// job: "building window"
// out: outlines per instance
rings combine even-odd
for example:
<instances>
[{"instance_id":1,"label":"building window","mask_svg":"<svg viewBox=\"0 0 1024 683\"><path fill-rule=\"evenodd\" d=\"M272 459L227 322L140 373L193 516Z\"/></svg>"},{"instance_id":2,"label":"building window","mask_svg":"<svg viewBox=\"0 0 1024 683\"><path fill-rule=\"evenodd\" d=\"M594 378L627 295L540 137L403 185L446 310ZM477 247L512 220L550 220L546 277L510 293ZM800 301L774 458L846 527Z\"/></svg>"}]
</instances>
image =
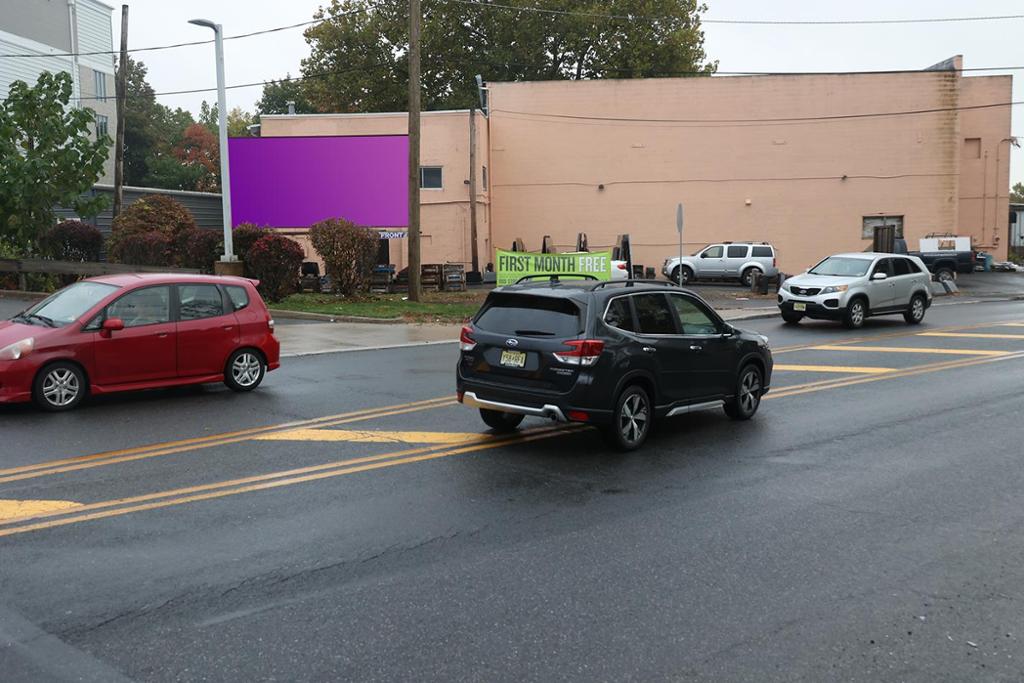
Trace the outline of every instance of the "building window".
<instances>
[{"instance_id":1,"label":"building window","mask_svg":"<svg viewBox=\"0 0 1024 683\"><path fill-rule=\"evenodd\" d=\"M486 166L482 166L482 186L485 191L488 190L488 170Z\"/></svg>"},{"instance_id":2,"label":"building window","mask_svg":"<svg viewBox=\"0 0 1024 683\"><path fill-rule=\"evenodd\" d=\"M903 216L865 216L862 221L862 239L874 239L875 227L882 227L891 226L895 228L895 238L899 239L903 239L904 235L903 224Z\"/></svg>"},{"instance_id":3,"label":"building window","mask_svg":"<svg viewBox=\"0 0 1024 683\"><path fill-rule=\"evenodd\" d=\"M106 76L103 72L95 71L94 72L95 95L98 102L107 102L107 87Z\"/></svg>"},{"instance_id":4,"label":"building window","mask_svg":"<svg viewBox=\"0 0 1024 683\"><path fill-rule=\"evenodd\" d=\"M963 157L965 159L981 159L981 138L964 138Z\"/></svg>"},{"instance_id":5,"label":"building window","mask_svg":"<svg viewBox=\"0 0 1024 683\"><path fill-rule=\"evenodd\" d=\"M438 166L421 166L420 171L420 187L423 189L443 189L443 184L442 167Z\"/></svg>"},{"instance_id":6,"label":"building window","mask_svg":"<svg viewBox=\"0 0 1024 683\"><path fill-rule=\"evenodd\" d=\"M104 115L96 115L96 130L97 140L109 135L108 134L108 117Z\"/></svg>"}]
</instances>

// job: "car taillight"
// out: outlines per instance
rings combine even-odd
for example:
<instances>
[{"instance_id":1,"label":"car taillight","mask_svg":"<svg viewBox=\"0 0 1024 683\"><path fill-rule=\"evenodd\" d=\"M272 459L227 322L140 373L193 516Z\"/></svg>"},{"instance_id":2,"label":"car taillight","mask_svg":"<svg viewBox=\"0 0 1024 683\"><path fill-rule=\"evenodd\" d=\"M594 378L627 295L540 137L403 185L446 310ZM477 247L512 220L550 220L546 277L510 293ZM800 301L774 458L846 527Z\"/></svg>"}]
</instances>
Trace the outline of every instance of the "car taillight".
<instances>
[{"instance_id":1,"label":"car taillight","mask_svg":"<svg viewBox=\"0 0 1024 683\"><path fill-rule=\"evenodd\" d=\"M616 265L617 268L621 270L627 270L627 265L625 262L621 262Z\"/></svg>"},{"instance_id":2,"label":"car taillight","mask_svg":"<svg viewBox=\"0 0 1024 683\"><path fill-rule=\"evenodd\" d=\"M472 328L468 326L463 326L460 335L460 351L470 351L474 350L476 343L472 336Z\"/></svg>"},{"instance_id":3,"label":"car taillight","mask_svg":"<svg viewBox=\"0 0 1024 683\"><path fill-rule=\"evenodd\" d=\"M570 351L554 353L555 359L565 364L574 365L590 366L595 364L603 351L604 346L604 342L599 340L571 340L563 343L572 349Z\"/></svg>"},{"instance_id":4,"label":"car taillight","mask_svg":"<svg viewBox=\"0 0 1024 683\"><path fill-rule=\"evenodd\" d=\"M777 258L773 256L773 268L777 268Z\"/></svg>"}]
</instances>

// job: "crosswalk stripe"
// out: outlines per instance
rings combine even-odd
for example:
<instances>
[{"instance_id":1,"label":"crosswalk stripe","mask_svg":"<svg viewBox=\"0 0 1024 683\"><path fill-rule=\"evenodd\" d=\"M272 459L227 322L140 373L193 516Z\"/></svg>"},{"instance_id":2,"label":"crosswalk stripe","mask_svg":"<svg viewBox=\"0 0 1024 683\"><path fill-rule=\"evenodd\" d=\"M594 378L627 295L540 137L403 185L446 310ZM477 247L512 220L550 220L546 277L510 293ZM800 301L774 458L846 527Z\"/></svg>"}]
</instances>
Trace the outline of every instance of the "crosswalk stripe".
<instances>
[{"instance_id":1,"label":"crosswalk stripe","mask_svg":"<svg viewBox=\"0 0 1024 683\"><path fill-rule=\"evenodd\" d=\"M1005 351L966 349L942 349L922 347L903 347L869 346L823 345L810 348L814 350L859 352L904 353L950 355L1000 356L1011 352Z\"/></svg>"},{"instance_id":2,"label":"crosswalk stripe","mask_svg":"<svg viewBox=\"0 0 1024 683\"><path fill-rule=\"evenodd\" d=\"M981 333L966 333L944 332L928 332L921 333L917 336L932 337L972 338L983 339L1019 339L1024 340L1024 334Z\"/></svg>"},{"instance_id":3,"label":"crosswalk stripe","mask_svg":"<svg viewBox=\"0 0 1024 683\"><path fill-rule=\"evenodd\" d=\"M856 374L881 374L893 372L894 368L856 366L805 365L775 364L773 370L780 371L793 371L810 372L833 373Z\"/></svg>"}]
</instances>

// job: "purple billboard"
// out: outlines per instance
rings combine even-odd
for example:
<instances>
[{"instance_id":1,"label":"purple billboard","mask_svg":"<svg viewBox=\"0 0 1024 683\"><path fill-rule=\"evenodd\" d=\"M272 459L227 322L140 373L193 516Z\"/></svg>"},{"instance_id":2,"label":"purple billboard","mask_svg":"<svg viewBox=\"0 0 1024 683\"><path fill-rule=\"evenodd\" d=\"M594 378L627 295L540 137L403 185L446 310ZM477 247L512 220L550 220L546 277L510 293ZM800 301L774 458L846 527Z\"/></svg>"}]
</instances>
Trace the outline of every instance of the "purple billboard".
<instances>
[{"instance_id":1,"label":"purple billboard","mask_svg":"<svg viewBox=\"0 0 1024 683\"><path fill-rule=\"evenodd\" d=\"M324 137L229 138L230 181L232 225L247 222L275 227L304 227L328 218L344 218L360 225L379 227L403 227L408 225L408 136L328 136Z\"/></svg>"}]
</instances>

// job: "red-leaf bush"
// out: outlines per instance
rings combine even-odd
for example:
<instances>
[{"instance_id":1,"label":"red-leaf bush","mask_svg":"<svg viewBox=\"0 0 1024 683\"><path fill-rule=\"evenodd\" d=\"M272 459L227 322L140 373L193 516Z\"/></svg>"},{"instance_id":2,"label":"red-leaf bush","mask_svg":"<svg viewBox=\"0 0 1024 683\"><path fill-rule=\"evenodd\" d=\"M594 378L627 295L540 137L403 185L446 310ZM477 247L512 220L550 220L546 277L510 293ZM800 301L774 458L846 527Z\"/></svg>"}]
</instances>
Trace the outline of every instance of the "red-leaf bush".
<instances>
[{"instance_id":1,"label":"red-leaf bush","mask_svg":"<svg viewBox=\"0 0 1024 683\"><path fill-rule=\"evenodd\" d=\"M122 211L112 224L112 230L108 245L108 256L112 261L138 265L185 266L190 241L194 239L199 229L190 213L183 205L167 196L153 195L138 200ZM130 249L122 245L128 240L143 235L155 234L163 237L169 245L165 262L156 264L144 263L131 259L139 258L138 254L144 254L147 258L156 254L146 250L162 241L154 236L148 242L132 239ZM126 249L135 256L128 257Z\"/></svg>"},{"instance_id":2,"label":"red-leaf bush","mask_svg":"<svg viewBox=\"0 0 1024 683\"><path fill-rule=\"evenodd\" d=\"M187 242L184 248L180 264L184 267L197 269L205 273L213 273L214 263L218 261L223 253L223 241L220 231L197 229L192 234L187 236Z\"/></svg>"},{"instance_id":3,"label":"red-leaf bush","mask_svg":"<svg viewBox=\"0 0 1024 683\"><path fill-rule=\"evenodd\" d=\"M269 234L269 228L261 227L251 223L240 223L232 230L232 239L234 252L240 260L244 261L249 250L255 242L265 235Z\"/></svg>"},{"instance_id":4,"label":"red-leaf bush","mask_svg":"<svg viewBox=\"0 0 1024 683\"><path fill-rule=\"evenodd\" d=\"M377 260L379 241L378 234L344 219L329 219L313 225L310 229L310 237L314 248L323 260L334 292L346 295L351 295L365 288L368 284Z\"/></svg>"},{"instance_id":5,"label":"red-leaf bush","mask_svg":"<svg viewBox=\"0 0 1024 683\"><path fill-rule=\"evenodd\" d=\"M120 238L116 244L116 261L122 263L136 265L165 267L174 265L172 259L174 248L172 240L163 233L155 231L133 234ZM110 256L115 256L113 248Z\"/></svg>"},{"instance_id":6,"label":"red-leaf bush","mask_svg":"<svg viewBox=\"0 0 1024 683\"><path fill-rule=\"evenodd\" d=\"M285 236L270 232L257 240L248 250L246 257L246 264L253 277L260 280L259 290L266 300L273 302L279 301L295 291L301 265L305 257L303 250L299 244Z\"/></svg>"},{"instance_id":7,"label":"red-leaf bush","mask_svg":"<svg viewBox=\"0 0 1024 683\"><path fill-rule=\"evenodd\" d=\"M65 220L47 229L40 234L38 242L39 250L43 256L56 260L76 262L99 261L103 245L103 235L97 228L77 220Z\"/></svg>"}]
</instances>

